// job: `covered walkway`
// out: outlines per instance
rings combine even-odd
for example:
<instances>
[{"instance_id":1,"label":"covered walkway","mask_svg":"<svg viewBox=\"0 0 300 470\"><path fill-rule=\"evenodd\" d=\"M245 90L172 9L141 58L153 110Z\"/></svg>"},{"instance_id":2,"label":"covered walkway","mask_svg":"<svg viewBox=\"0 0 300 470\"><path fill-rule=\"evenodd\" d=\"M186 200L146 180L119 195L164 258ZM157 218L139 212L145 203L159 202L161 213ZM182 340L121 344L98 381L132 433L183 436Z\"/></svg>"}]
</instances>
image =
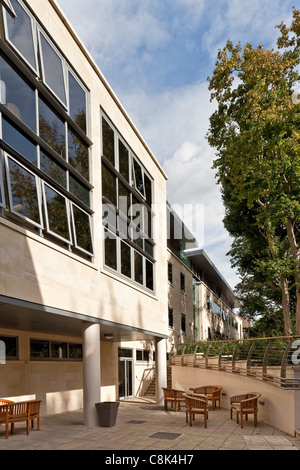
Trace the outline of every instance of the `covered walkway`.
<instances>
[{"instance_id":1,"label":"covered walkway","mask_svg":"<svg viewBox=\"0 0 300 470\"><path fill-rule=\"evenodd\" d=\"M255 429L251 416L242 429L237 425L235 419L231 420L227 409L209 411L208 428L204 428L202 416L197 416L192 427L185 423L185 410L183 406L181 412L167 411L155 404L155 400L139 398L125 401L120 403L119 411L116 426L111 428L91 427L83 425L83 410L42 417L39 431L33 429L28 437L25 433L25 423L15 424L15 433L5 440L4 426L0 426L0 450L96 450L109 451L126 450L126 452L143 450L148 451L160 451L217 450L300 450L300 440L288 435L269 425L259 422Z\"/></svg>"}]
</instances>

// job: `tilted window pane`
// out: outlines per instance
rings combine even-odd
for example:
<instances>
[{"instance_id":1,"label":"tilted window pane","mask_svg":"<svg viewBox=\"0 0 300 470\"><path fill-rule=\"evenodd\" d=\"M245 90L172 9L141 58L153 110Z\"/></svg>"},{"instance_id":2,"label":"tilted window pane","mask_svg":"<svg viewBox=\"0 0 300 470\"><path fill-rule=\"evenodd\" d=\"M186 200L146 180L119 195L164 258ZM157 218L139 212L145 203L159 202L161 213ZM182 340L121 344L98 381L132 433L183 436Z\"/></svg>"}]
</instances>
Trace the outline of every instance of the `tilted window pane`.
<instances>
[{"instance_id":1,"label":"tilted window pane","mask_svg":"<svg viewBox=\"0 0 300 470\"><path fill-rule=\"evenodd\" d=\"M66 147L65 128L65 124L47 104L39 96L39 134L42 139L55 151L63 158L66 159Z\"/></svg>"},{"instance_id":2,"label":"tilted window pane","mask_svg":"<svg viewBox=\"0 0 300 470\"><path fill-rule=\"evenodd\" d=\"M117 270L117 241L115 237L109 232L105 229L105 240L104 244L105 248L105 262L104 260L105 265L115 270Z\"/></svg>"},{"instance_id":3,"label":"tilted window pane","mask_svg":"<svg viewBox=\"0 0 300 470\"><path fill-rule=\"evenodd\" d=\"M13 213L33 222L37 225L41 226L40 209L37 188L37 180L36 176L10 158L8 158L9 184L10 204L10 208Z\"/></svg>"},{"instance_id":4,"label":"tilted window pane","mask_svg":"<svg viewBox=\"0 0 300 470\"><path fill-rule=\"evenodd\" d=\"M87 188L80 182L69 174L69 192L82 202L87 206L90 206L90 193L88 188Z\"/></svg>"},{"instance_id":5,"label":"tilted window pane","mask_svg":"<svg viewBox=\"0 0 300 470\"><path fill-rule=\"evenodd\" d=\"M146 200L147 204L151 207L152 201L152 183L151 181L145 173L144 176L145 192Z\"/></svg>"},{"instance_id":6,"label":"tilted window pane","mask_svg":"<svg viewBox=\"0 0 300 470\"><path fill-rule=\"evenodd\" d=\"M129 152L128 150L123 143L119 140L119 173L124 177L127 182L129 182Z\"/></svg>"},{"instance_id":7,"label":"tilted window pane","mask_svg":"<svg viewBox=\"0 0 300 470\"><path fill-rule=\"evenodd\" d=\"M77 81L69 71L68 78L69 76L69 104L70 116L81 129L86 133L86 93Z\"/></svg>"},{"instance_id":8,"label":"tilted window pane","mask_svg":"<svg viewBox=\"0 0 300 470\"><path fill-rule=\"evenodd\" d=\"M135 187L144 197L144 186L143 175L141 167L134 158L133 160L134 171L135 181Z\"/></svg>"},{"instance_id":9,"label":"tilted window pane","mask_svg":"<svg viewBox=\"0 0 300 470\"><path fill-rule=\"evenodd\" d=\"M107 198L113 205L117 206L116 195L116 179L115 175L104 166L102 166L102 196Z\"/></svg>"},{"instance_id":10,"label":"tilted window pane","mask_svg":"<svg viewBox=\"0 0 300 470\"><path fill-rule=\"evenodd\" d=\"M120 179L118 182L118 193L119 191L118 200L118 207L120 211L124 214L128 215L131 204L130 192L127 187L121 183Z\"/></svg>"},{"instance_id":11,"label":"tilted window pane","mask_svg":"<svg viewBox=\"0 0 300 470\"><path fill-rule=\"evenodd\" d=\"M44 190L46 207L47 215L47 225L48 231L57 236L67 241L70 241L69 224L69 220L66 202L66 198L53 189L46 184L44 184Z\"/></svg>"},{"instance_id":12,"label":"tilted window pane","mask_svg":"<svg viewBox=\"0 0 300 470\"><path fill-rule=\"evenodd\" d=\"M141 284L143 284L143 259L142 255L135 251L134 254L134 261L135 277L135 281Z\"/></svg>"},{"instance_id":13,"label":"tilted window pane","mask_svg":"<svg viewBox=\"0 0 300 470\"><path fill-rule=\"evenodd\" d=\"M27 137L22 131L13 125L13 123L3 116L2 121L2 139L9 145L31 162L36 165L37 161L36 147Z\"/></svg>"},{"instance_id":14,"label":"tilted window pane","mask_svg":"<svg viewBox=\"0 0 300 470\"><path fill-rule=\"evenodd\" d=\"M130 246L125 243L121 241L121 273L126 276L130 278L131 278L131 250Z\"/></svg>"},{"instance_id":15,"label":"tilted window pane","mask_svg":"<svg viewBox=\"0 0 300 470\"><path fill-rule=\"evenodd\" d=\"M67 187L67 183L66 170L54 161L54 159L41 150L40 153L40 169L55 181L59 184L65 188Z\"/></svg>"},{"instance_id":16,"label":"tilted window pane","mask_svg":"<svg viewBox=\"0 0 300 470\"><path fill-rule=\"evenodd\" d=\"M91 232L90 219L89 215L76 206L72 205L74 225L76 242L76 247L80 248L89 253L93 253L92 237Z\"/></svg>"},{"instance_id":17,"label":"tilted window pane","mask_svg":"<svg viewBox=\"0 0 300 470\"><path fill-rule=\"evenodd\" d=\"M8 36L9 40L27 61L35 71L37 70L36 57L33 36L32 21L30 17L27 13L16 0L11 0L12 5L16 13L16 18L12 18L10 15L6 15L7 22Z\"/></svg>"},{"instance_id":18,"label":"tilted window pane","mask_svg":"<svg viewBox=\"0 0 300 470\"><path fill-rule=\"evenodd\" d=\"M102 120L102 136L103 150L103 154L114 166L115 164L115 152L114 135L114 131L103 117Z\"/></svg>"},{"instance_id":19,"label":"tilted window pane","mask_svg":"<svg viewBox=\"0 0 300 470\"><path fill-rule=\"evenodd\" d=\"M81 141L76 135L69 130L68 135L68 160L69 164L79 172L85 179L89 180L89 165L88 150L88 146Z\"/></svg>"},{"instance_id":20,"label":"tilted window pane","mask_svg":"<svg viewBox=\"0 0 300 470\"><path fill-rule=\"evenodd\" d=\"M153 273L153 265L150 261L146 260L146 287L151 290L153 290L154 286Z\"/></svg>"},{"instance_id":21,"label":"tilted window pane","mask_svg":"<svg viewBox=\"0 0 300 470\"><path fill-rule=\"evenodd\" d=\"M61 101L62 103L66 104L66 98L65 83L63 69L63 65L62 60L52 46L40 32L41 55L43 68L44 77L44 81Z\"/></svg>"},{"instance_id":22,"label":"tilted window pane","mask_svg":"<svg viewBox=\"0 0 300 470\"><path fill-rule=\"evenodd\" d=\"M36 133L35 95L34 91L16 72L0 55L0 85L1 89L0 91L1 103L8 107L9 110L13 113Z\"/></svg>"}]
</instances>

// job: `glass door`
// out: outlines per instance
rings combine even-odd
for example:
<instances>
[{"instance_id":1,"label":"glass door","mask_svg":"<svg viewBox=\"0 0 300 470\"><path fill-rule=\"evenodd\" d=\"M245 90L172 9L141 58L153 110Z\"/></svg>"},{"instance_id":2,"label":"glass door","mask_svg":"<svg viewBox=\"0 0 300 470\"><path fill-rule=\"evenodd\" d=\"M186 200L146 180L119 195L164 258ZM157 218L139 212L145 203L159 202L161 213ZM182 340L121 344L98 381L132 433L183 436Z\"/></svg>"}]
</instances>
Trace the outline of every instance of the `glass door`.
<instances>
[{"instance_id":1,"label":"glass door","mask_svg":"<svg viewBox=\"0 0 300 470\"><path fill-rule=\"evenodd\" d=\"M119 348L119 399L124 399L129 398L133 396L133 359L132 354L133 356L132 350L129 349Z\"/></svg>"}]
</instances>

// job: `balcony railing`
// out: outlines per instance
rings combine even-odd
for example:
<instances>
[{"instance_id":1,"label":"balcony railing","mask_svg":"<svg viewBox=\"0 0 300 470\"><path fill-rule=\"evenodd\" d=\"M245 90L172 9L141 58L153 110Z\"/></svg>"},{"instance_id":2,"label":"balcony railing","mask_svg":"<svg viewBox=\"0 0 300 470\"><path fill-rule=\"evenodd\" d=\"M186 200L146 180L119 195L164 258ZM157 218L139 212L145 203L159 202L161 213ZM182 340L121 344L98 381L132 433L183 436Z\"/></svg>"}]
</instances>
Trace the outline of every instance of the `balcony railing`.
<instances>
[{"instance_id":1,"label":"balcony railing","mask_svg":"<svg viewBox=\"0 0 300 470\"><path fill-rule=\"evenodd\" d=\"M170 357L170 365L175 365L195 367L231 373L253 378L285 389L300 390L300 336L283 336L281 337L261 338L237 340L187 343L177 345L175 354Z\"/></svg>"}]
</instances>

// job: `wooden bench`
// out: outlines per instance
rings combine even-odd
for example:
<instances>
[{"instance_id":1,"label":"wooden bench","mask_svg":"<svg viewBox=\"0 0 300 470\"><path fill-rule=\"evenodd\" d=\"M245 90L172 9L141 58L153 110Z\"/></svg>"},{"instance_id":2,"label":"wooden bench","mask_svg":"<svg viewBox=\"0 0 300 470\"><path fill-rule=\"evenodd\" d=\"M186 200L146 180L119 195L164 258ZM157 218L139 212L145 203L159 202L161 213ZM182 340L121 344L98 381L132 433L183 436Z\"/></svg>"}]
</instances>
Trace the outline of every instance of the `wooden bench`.
<instances>
[{"instance_id":1,"label":"wooden bench","mask_svg":"<svg viewBox=\"0 0 300 470\"><path fill-rule=\"evenodd\" d=\"M27 435L31 434L30 433L30 421L33 429L34 426L34 420L37 419L37 429L39 430L40 407L42 400L28 400L30 401L15 402L3 404L0 404L0 424L5 424L5 434L7 439L9 435L9 425L11 425L11 433L14 434L14 424L20 422L27 422ZM0 400L3 402L4 400Z\"/></svg>"}]
</instances>

